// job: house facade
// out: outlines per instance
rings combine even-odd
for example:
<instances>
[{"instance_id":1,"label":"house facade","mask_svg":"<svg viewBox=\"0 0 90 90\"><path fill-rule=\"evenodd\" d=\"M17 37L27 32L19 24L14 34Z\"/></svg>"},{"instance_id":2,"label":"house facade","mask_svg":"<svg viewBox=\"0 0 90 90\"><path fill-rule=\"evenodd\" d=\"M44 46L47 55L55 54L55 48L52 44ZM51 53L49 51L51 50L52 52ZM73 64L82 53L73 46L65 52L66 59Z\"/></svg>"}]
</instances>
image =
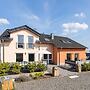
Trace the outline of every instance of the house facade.
<instances>
[{"instance_id":1,"label":"house facade","mask_svg":"<svg viewBox=\"0 0 90 90\"><path fill-rule=\"evenodd\" d=\"M18 27L12 29L8 29L4 31L2 35L0 37L0 58L1 62L20 62L25 61L29 62L36 61L47 61L47 63L53 63L58 65L62 65L65 64L65 60L81 60L85 61L86 59L86 47L66 37L54 36L53 34L47 35L48 34L43 34L39 33L26 25Z\"/></svg>"}]
</instances>

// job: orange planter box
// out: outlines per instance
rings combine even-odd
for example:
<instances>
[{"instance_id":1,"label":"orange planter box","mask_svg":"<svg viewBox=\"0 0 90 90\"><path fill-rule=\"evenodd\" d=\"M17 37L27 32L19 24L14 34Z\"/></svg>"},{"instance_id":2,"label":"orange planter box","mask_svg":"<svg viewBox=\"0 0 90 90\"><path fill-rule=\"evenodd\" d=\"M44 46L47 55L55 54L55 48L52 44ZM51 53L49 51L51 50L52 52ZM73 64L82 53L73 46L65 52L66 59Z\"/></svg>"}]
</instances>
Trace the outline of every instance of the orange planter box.
<instances>
[{"instance_id":1,"label":"orange planter box","mask_svg":"<svg viewBox=\"0 0 90 90\"><path fill-rule=\"evenodd\" d=\"M8 80L4 80L2 83L2 90L13 90L14 88L14 84L12 79Z\"/></svg>"}]
</instances>

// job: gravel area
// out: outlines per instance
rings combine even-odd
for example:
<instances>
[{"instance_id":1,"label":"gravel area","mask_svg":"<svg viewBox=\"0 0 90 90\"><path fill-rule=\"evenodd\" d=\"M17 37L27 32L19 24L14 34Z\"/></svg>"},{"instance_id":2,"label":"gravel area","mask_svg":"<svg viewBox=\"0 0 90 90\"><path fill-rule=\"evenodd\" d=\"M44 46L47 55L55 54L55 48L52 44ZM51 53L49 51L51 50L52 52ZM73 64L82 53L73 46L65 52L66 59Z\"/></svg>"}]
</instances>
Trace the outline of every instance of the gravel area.
<instances>
[{"instance_id":1,"label":"gravel area","mask_svg":"<svg viewBox=\"0 0 90 90\"><path fill-rule=\"evenodd\" d=\"M15 83L15 87L16 89L14 90L90 90L90 72L83 72L77 75L80 77L71 79L67 76L63 77L59 76L60 77L54 77L45 79L35 80L27 82L19 83Z\"/></svg>"}]
</instances>

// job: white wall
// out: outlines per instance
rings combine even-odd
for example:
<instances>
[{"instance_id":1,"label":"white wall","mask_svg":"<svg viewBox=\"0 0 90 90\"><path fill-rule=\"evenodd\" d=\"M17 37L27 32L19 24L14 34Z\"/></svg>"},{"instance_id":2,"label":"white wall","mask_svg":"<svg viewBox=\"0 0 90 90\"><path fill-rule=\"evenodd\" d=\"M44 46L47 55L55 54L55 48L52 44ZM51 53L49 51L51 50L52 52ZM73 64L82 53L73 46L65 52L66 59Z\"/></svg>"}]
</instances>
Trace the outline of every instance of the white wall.
<instances>
[{"instance_id":1,"label":"white wall","mask_svg":"<svg viewBox=\"0 0 90 90\"><path fill-rule=\"evenodd\" d=\"M40 55L40 61L42 58L44 53L47 54L51 54L52 53L52 49L50 45L44 44L41 45L40 43L40 45L36 44L35 45L34 49L32 49L26 48L26 43L28 43L28 36L33 36L34 38L34 44L36 40L39 40L39 37L27 30L19 30L21 31L17 31L10 34L10 38L14 38L13 39L12 41L8 43L9 42L5 43L5 52L4 50L5 58L5 62L16 62L16 53L23 53L23 59L24 61L28 61L28 54L31 53L35 53L35 61L38 61L39 59L38 55L39 57ZM24 49L20 48L16 48L16 44L18 41L18 35L24 35L24 39L25 47Z\"/></svg>"}]
</instances>

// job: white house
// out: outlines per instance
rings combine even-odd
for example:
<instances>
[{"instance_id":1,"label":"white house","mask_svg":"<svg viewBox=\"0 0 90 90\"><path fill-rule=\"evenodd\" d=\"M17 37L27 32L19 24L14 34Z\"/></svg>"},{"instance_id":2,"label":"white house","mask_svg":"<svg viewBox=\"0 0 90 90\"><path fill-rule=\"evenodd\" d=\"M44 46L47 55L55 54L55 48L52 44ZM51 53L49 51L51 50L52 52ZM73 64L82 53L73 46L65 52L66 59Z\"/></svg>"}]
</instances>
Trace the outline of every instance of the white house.
<instances>
[{"instance_id":1,"label":"white house","mask_svg":"<svg viewBox=\"0 0 90 90\"><path fill-rule=\"evenodd\" d=\"M49 63L52 62L56 64L64 64L66 59L76 59L74 58L85 60L86 57L85 54L86 47L66 37L54 36L53 34L49 35L39 33L26 25L18 27L11 29L6 29L0 37L0 58L1 62L13 62L30 61L28 62L33 61L45 60Z\"/></svg>"}]
</instances>

